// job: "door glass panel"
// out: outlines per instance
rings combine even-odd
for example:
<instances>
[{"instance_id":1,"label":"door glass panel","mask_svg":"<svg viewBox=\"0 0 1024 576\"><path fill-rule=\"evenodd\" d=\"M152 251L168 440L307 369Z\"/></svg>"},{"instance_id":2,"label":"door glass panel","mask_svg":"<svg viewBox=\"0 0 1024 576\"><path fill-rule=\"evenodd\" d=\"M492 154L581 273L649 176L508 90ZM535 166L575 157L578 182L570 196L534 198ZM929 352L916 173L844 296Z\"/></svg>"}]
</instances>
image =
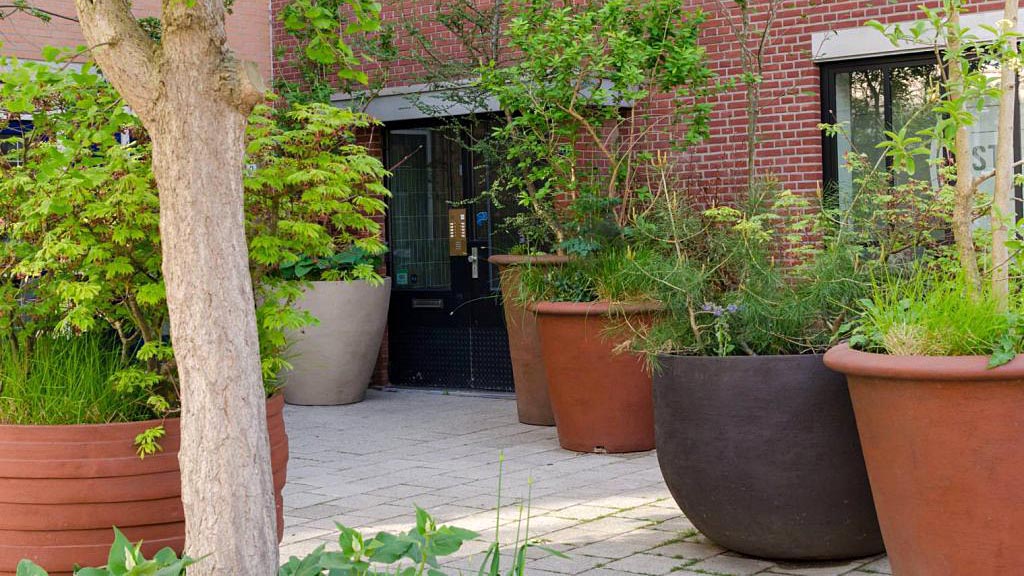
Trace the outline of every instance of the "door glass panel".
<instances>
[{"instance_id":1,"label":"door glass panel","mask_svg":"<svg viewBox=\"0 0 1024 576\"><path fill-rule=\"evenodd\" d=\"M868 156L868 166L874 166L881 161L882 153L876 146L884 138L885 124L885 105L884 72L878 69L841 73L836 75L836 116L838 123L845 125L847 133L844 137L838 138L838 157L839 165L837 189L840 206L845 209L851 205L855 188L854 182L860 175L855 173L849 166L846 159L848 154L855 151Z\"/></svg>"},{"instance_id":2,"label":"door glass panel","mask_svg":"<svg viewBox=\"0 0 1024 576\"><path fill-rule=\"evenodd\" d=\"M395 290L430 289L445 290L451 286L451 265L448 242L448 193L446 189L449 181L435 170L433 136L430 130L391 131L389 138L389 159L394 166L389 182L392 195L389 217Z\"/></svg>"}]
</instances>

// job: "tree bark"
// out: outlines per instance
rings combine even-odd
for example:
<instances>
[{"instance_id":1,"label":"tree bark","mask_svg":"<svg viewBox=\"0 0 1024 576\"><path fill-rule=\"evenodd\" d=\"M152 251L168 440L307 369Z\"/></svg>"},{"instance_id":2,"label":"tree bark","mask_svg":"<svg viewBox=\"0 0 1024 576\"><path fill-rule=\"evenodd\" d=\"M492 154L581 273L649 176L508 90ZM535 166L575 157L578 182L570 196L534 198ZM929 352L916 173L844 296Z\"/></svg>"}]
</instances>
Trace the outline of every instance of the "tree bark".
<instances>
[{"instance_id":1,"label":"tree bark","mask_svg":"<svg viewBox=\"0 0 1024 576\"><path fill-rule=\"evenodd\" d=\"M954 147L956 174L952 227L959 260L972 297L977 297L980 290L981 282L972 228L975 191L969 133L966 126L961 125L955 134ZM949 64L948 78L950 99L957 100L963 96L963 74L958 62L954 61ZM961 42L954 35L949 41L949 50L955 54L959 54L961 50ZM954 11L950 16L952 26L956 29L960 29L960 12Z\"/></svg>"},{"instance_id":2,"label":"tree bark","mask_svg":"<svg viewBox=\"0 0 1024 576\"><path fill-rule=\"evenodd\" d=\"M1009 233L1008 220L1013 216L1014 158L1014 112L1016 93L1016 71L1004 55L1001 65L1000 88L1001 92L997 134L997 144L992 212L992 291L1000 311L1007 311L1009 304L1009 287L1010 259L1007 244ZM1012 30L1016 29L1019 6L1019 0L1006 0L1003 17L1012 24ZM1016 53L1017 37L1009 37L1007 41L1007 50L1012 53Z\"/></svg>"},{"instance_id":3,"label":"tree bark","mask_svg":"<svg viewBox=\"0 0 1024 576\"><path fill-rule=\"evenodd\" d=\"M244 223L242 173L246 120L253 107L262 97L262 83L254 66L238 62L226 48L223 0L163 0L164 33L160 46L150 40L132 17L128 0L75 0L84 34L102 71L142 120L153 142L153 168L160 195L160 218L163 265L172 336L182 386L182 441L180 459L187 532L187 553L204 560L189 570L190 576L221 575L272 575L277 573L278 555L264 393Z\"/></svg>"}]
</instances>

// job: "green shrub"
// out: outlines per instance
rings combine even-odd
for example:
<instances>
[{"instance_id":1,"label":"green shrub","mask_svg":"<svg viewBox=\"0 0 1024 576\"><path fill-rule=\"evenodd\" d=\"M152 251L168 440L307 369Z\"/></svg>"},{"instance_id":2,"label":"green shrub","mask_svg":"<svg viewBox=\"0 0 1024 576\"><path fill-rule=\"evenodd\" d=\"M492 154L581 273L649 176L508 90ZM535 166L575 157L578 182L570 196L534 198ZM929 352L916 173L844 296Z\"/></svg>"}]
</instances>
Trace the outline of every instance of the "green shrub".
<instances>
[{"instance_id":1,"label":"green shrub","mask_svg":"<svg viewBox=\"0 0 1024 576\"><path fill-rule=\"evenodd\" d=\"M533 217L523 222L540 222L550 230L560 251L583 255L600 247L606 238L618 236L632 209L632 202L643 194L643 168L650 153L644 144L661 135L683 146L697 142L707 136L710 105L701 98L709 92L714 78L698 39L704 16L673 0L596 0L559 4L543 0L517 0L507 5L511 17L502 39L515 57L511 63L486 61L477 70L479 90L497 99L506 115L504 123L493 130L504 156L494 190L514 197ZM668 110L658 121L648 115L654 104Z\"/></svg>"},{"instance_id":2,"label":"green shrub","mask_svg":"<svg viewBox=\"0 0 1024 576\"><path fill-rule=\"evenodd\" d=\"M112 382L122 389L135 388L151 392L150 406L157 411L174 409L177 402L177 375L162 276L158 194L151 169L151 144L140 123L90 62L76 69L67 65L70 55L55 49L44 50L45 63L0 58L0 108L8 113L0 122L10 135L0 141L0 306L0 329L25 334L73 334L109 331L117 335L124 363ZM286 367L286 332L314 323L316 319L292 306L303 286L284 280L280 271L306 258L330 260L354 247L373 256L384 252L376 219L385 210L384 166L356 142L355 131L370 127L374 121L365 115L327 105L309 104L278 111L266 106L258 107L251 118L247 144L246 221L264 377L269 392L275 390L277 374ZM375 269L364 263L344 274L379 282Z\"/></svg>"}]
</instances>

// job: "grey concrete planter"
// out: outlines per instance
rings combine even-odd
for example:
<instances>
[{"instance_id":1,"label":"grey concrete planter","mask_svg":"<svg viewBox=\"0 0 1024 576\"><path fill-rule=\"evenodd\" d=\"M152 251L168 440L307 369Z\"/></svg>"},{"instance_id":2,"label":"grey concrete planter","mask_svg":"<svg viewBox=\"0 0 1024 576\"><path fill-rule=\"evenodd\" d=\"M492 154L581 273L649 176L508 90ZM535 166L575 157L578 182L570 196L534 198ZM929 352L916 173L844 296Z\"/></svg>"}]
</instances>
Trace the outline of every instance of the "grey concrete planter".
<instances>
[{"instance_id":1,"label":"grey concrete planter","mask_svg":"<svg viewBox=\"0 0 1024 576\"><path fill-rule=\"evenodd\" d=\"M747 357L688 357L660 356L662 370L654 375L655 422L658 459L668 488L687 518L707 537L721 546L749 555L775 559L836 559L862 557L882 552L883 545L845 377L826 368L820 355Z\"/></svg>"},{"instance_id":2,"label":"grey concrete planter","mask_svg":"<svg viewBox=\"0 0 1024 576\"><path fill-rule=\"evenodd\" d=\"M305 405L338 405L359 402L364 399L375 367L387 320L391 286L390 278L386 278L383 286L373 286L363 281L339 282L313 282L297 305L319 318L319 325L308 327L290 335L292 340L289 357L294 369L284 375L284 390L286 403Z\"/></svg>"}]
</instances>

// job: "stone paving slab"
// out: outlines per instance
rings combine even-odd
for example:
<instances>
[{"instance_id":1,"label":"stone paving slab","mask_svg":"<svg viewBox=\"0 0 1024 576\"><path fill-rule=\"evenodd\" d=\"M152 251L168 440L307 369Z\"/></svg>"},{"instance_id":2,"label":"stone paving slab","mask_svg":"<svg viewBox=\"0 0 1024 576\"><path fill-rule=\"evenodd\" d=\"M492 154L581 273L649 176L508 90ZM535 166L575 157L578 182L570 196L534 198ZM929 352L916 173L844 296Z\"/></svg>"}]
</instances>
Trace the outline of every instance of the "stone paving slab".
<instances>
[{"instance_id":1,"label":"stone paving slab","mask_svg":"<svg viewBox=\"0 0 1024 576\"><path fill-rule=\"evenodd\" d=\"M415 504L429 510L440 522L478 531L486 541L469 543L444 565L449 575L475 574L490 543L497 535L508 550L525 527L529 502L529 537L570 556L565 560L531 549L530 576L570 575L593 576L680 575L746 576L751 575L823 576L892 574L885 556L833 563L778 563L741 556L716 546L698 533L676 506L662 480L655 453L623 455L579 454L560 449L554 429L518 424L514 400L506 397L458 395L415 391L371 391L364 403L338 407L287 407L285 413L291 449L288 484L285 490L285 534L281 549L282 558L308 553L324 542L335 543L334 522L342 522L371 536L379 531L401 532L413 526ZM500 491L501 515L497 517L499 454L504 453Z\"/></svg>"}]
</instances>

